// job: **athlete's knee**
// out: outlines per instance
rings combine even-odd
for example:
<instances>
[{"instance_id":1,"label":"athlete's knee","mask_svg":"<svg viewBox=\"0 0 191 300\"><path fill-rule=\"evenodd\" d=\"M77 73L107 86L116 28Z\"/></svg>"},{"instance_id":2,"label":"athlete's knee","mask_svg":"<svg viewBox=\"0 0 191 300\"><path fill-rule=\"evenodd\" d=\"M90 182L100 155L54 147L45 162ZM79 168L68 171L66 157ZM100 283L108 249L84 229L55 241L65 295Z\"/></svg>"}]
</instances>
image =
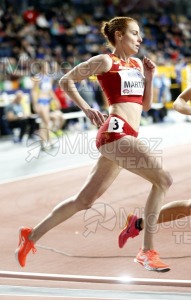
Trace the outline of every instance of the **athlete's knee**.
<instances>
[{"instance_id":1,"label":"athlete's knee","mask_svg":"<svg viewBox=\"0 0 191 300\"><path fill-rule=\"evenodd\" d=\"M168 171L164 171L164 169L161 174L160 174L156 183L157 186L160 186L158 187L164 190L168 190L172 184L173 182L173 180L171 175Z\"/></svg>"},{"instance_id":2,"label":"athlete's knee","mask_svg":"<svg viewBox=\"0 0 191 300\"><path fill-rule=\"evenodd\" d=\"M86 210L91 208L93 204L96 199L93 197L88 196L90 197L88 197L82 196L80 193L76 198L75 202L78 209L79 210Z\"/></svg>"},{"instance_id":3,"label":"athlete's knee","mask_svg":"<svg viewBox=\"0 0 191 300\"><path fill-rule=\"evenodd\" d=\"M165 171L165 183L167 187L167 188L171 188L170 187L173 183L173 179L171 175L168 171Z\"/></svg>"}]
</instances>

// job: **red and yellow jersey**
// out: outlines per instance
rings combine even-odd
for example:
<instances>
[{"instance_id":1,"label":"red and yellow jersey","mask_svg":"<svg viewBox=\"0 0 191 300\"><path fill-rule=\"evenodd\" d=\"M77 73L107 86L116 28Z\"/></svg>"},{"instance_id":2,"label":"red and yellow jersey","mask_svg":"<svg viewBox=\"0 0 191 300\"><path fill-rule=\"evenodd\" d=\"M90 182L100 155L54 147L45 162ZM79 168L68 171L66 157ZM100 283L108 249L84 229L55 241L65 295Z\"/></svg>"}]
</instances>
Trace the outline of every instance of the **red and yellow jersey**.
<instances>
[{"instance_id":1,"label":"red and yellow jersey","mask_svg":"<svg viewBox=\"0 0 191 300\"><path fill-rule=\"evenodd\" d=\"M109 54L111 58L113 63L111 68L108 72L98 75L97 76L98 81L104 92L108 100L109 105L125 102L133 102L142 105L142 101L144 90L145 82L143 74L142 75L140 66L136 60L132 58L130 58L128 63L120 59L113 54Z\"/></svg>"}]
</instances>

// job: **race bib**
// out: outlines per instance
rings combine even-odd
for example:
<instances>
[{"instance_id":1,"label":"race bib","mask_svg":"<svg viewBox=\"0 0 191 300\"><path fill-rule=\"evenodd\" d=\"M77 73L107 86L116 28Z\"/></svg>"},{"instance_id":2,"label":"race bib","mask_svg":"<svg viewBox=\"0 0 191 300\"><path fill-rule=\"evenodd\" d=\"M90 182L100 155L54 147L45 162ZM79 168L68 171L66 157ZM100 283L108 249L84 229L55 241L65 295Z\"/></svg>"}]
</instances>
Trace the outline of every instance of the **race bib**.
<instances>
[{"instance_id":1,"label":"race bib","mask_svg":"<svg viewBox=\"0 0 191 300\"><path fill-rule=\"evenodd\" d=\"M119 132L117 133L123 132L123 129L124 121L123 121L120 119L116 117L111 117L110 122L109 120L108 132Z\"/></svg>"},{"instance_id":2,"label":"race bib","mask_svg":"<svg viewBox=\"0 0 191 300\"><path fill-rule=\"evenodd\" d=\"M140 71L136 69L128 69L126 70L121 70L117 72L119 73L121 80L121 95L143 95L144 91L144 78Z\"/></svg>"}]
</instances>

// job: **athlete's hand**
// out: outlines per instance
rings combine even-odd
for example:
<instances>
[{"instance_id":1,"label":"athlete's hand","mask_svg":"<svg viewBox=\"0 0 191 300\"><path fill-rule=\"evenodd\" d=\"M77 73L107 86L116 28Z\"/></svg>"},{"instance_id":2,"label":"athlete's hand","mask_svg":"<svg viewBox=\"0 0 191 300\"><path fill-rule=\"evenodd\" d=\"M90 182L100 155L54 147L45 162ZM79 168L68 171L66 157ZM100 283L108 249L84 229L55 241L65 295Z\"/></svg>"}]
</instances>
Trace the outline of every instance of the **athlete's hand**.
<instances>
[{"instance_id":1,"label":"athlete's hand","mask_svg":"<svg viewBox=\"0 0 191 300\"><path fill-rule=\"evenodd\" d=\"M95 109L90 108L85 110L84 111L86 115L90 120L92 124L98 127L102 126L108 116Z\"/></svg>"},{"instance_id":2,"label":"athlete's hand","mask_svg":"<svg viewBox=\"0 0 191 300\"><path fill-rule=\"evenodd\" d=\"M156 66L149 58L145 57L144 57L143 61L143 65L144 71L145 79L152 79L153 76L155 72L156 68Z\"/></svg>"}]
</instances>

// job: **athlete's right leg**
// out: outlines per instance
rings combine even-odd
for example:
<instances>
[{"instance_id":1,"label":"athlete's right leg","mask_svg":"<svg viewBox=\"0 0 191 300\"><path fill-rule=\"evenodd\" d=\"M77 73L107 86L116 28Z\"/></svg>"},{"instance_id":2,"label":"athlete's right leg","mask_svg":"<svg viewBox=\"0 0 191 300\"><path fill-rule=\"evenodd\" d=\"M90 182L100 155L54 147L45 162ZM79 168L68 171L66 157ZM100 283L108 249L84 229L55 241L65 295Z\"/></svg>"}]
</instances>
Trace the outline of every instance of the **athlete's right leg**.
<instances>
[{"instance_id":1,"label":"athlete's right leg","mask_svg":"<svg viewBox=\"0 0 191 300\"><path fill-rule=\"evenodd\" d=\"M20 265L24 267L25 266L26 258L28 254L31 250L35 251L34 244L46 233L56 226L68 219L73 215L79 211L84 210L90 208L94 201L100 197L109 187L118 175L120 172L121 168L115 163L102 156L98 160L96 164L93 168L88 177L84 185L78 194L62 202L55 207L50 214L46 217L38 224L32 229L30 228L21 228L20 231L19 242L19 246L15 252L16 258Z\"/></svg>"},{"instance_id":2,"label":"athlete's right leg","mask_svg":"<svg viewBox=\"0 0 191 300\"><path fill-rule=\"evenodd\" d=\"M139 140L131 136L125 136L120 139L102 146L100 148L100 152L106 157L119 164L118 165L131 172L140 176L150 182L152 186L145 205L144 212L145 224L143 241L141 249L136 257L136 261L143 265L146 269L160 272L169 271L169 266L161 262L157 253L154 249L153 238L157 222L162 206L162 204L168 189L172 183L172 179L169 173L164 170L160 159L144 144ZM143 150L142 146L145 146Z\"/></svg>"}]
</instances>

